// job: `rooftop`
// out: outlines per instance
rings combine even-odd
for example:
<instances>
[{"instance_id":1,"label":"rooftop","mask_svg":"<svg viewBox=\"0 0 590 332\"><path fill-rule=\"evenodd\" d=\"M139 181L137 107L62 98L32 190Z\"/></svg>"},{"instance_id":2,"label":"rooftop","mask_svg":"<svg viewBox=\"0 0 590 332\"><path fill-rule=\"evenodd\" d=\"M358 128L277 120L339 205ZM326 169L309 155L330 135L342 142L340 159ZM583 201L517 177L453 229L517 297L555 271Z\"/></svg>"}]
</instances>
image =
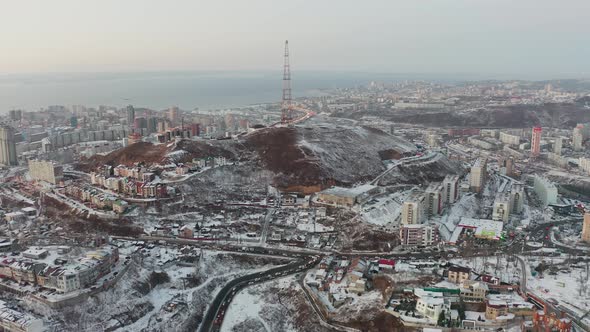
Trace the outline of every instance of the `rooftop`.
<instances>
[{"instance_id":1,"label":"rooftop","mask_svg":"<svg viewBox=\"0 0 590 332\"><path fill-rule=\"evenodd\" d=\"M336 187L338 186L332 187L322 191L321 193L325 194L329 194L338 196L355 198L372 190L378 187L370 184L366 184L352 188Z\"/></svg>"}]
</instances>

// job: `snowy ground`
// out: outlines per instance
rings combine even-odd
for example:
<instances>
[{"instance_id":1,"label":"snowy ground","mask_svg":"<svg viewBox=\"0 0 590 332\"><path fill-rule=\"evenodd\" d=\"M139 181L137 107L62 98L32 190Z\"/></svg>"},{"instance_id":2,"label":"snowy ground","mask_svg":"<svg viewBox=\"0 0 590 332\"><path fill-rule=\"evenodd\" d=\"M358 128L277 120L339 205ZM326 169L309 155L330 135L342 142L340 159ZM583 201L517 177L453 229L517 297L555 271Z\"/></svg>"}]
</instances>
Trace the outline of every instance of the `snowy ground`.
<instances>
[{"instance_id":1,"label":"snowy ground","mask_svg":"<svg viewBox=\"0 0 590 332\"><path fill-rule=\"evenodd\" d=\"M590 266L585 263L569 264L564 264L564 258L527 258L527 288L536 295L546 300L553 299L568 312L581 316L585 315L590 309ZM559 270L555 273L545 273L542 275L531 276L531 271L543 261L550 266L558 266ZM583 323L590 324L590 317L586 317Z\"/></svg>"},{"instance_id":2,"label":"snowy ground","mask_svg":"<svg viewBox=\"0 0 590 332\"><path fill-rule=\"evenodd\" d=\"M28 301L24 303L28 309L41 315L47 320L52 319L60 330L75 331L119 330L124 331L147 331L196 330L211 300L224 284L236 277L284 264L285 260L273 259L265 257L240 255L211 251L189 253L193 262L179 259L183 255L177 247L156 247L146 252L143 256L136 256L125 275L112 289L102 292L75 306L70 306L63 309L54 310L35 302ZM154 273L158 276L167 275L165 279L154 282ZM121 248L124 253L131 248Z\"/></svg>"},{"instance_id":3,"label":"snowy ground","mask_svg":"<svg viewBox=\"0 0 590 332\"><path fill-rule=\"evenodd\" d=\"M225 332L262 331L270 332L279 331L316 331L323 332L327 330L320 325L318 317L308 303L304 295L303 290L297 281L297 275L283 278L248 287L237 294L227 309L221 331Z\"/></svg>"},{"instance_id":4,"label":"snowy ground","mask_svg":"<svg viewBox=\"0 0 590 332\"><path fill-rule=\"evenodd\" d=\"M504 256L480 256L482 257L461 258L452 259L451 262L462 266L471 267L476 273L483 274L489 274L498 277L502 282L509 283L514 283L519 281L521 272L520 267L517 260L509 261L509 258Z\"/></svg>"},{"instance_id":5,"label":"snowy ground","mask_svg":"<svg viewBox=\"0 0 590 332\"><path fill-rule=\"evenodd\" d=\"M372 224L381 225L387 225L398 226L398 219L401 214L403 202L411 192L411 190L406 190L378 197L368 202L362 206L360 214L364 221Z\"/></svg>"},{"instance_id":6,"label":"snowy ground","mask_svg":"<svg viewBox=\"0 0 590 332\"><path fill-rule=\"evenodd\" d=\"M282 278L272 282L256 285L249 287L237 294L228 308L222 325L221 332L227 332L239 330L241 325L252 321L259 322L264 331L270 332L274 331L272 327L277 323L268 319L272 317L266 317L263 312L268 306L279 305L279 297L277 296L276 301L267 302L265 291L271 283L276 287L284 289L291 288L298 288L295 277L291 276L292 277ZM285 317L285 327L287 328L282 331L296 331L291 322L289 322L289 317Z\"/></svg>"},{"instance_id":7,"label":"snowy ground","mask_svg":"<svg viewBox=\"0 0 590 332\"><path fill-rule=\"evenodd\" d=\"M438 221L442 225L439 229L441 237L445 240L449 240L450 239L457 224L458 224L462 217L477 218L479 213L481 202L474 194L469 193L460 197L459 201L452 205Z\"/></svg>"}]
</instances>

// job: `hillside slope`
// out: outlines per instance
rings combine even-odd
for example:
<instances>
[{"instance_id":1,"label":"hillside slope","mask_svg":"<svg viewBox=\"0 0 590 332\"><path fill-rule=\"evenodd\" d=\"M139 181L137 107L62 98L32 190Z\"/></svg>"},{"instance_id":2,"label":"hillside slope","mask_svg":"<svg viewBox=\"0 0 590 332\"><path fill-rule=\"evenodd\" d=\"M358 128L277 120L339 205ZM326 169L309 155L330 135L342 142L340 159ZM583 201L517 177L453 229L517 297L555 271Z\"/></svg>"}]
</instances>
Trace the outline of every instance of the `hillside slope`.
<instances>
[{"instance_id":1,"label":"hillside slope","mask_svg":"<svg viewBox=\"0 0 590 332\"><path fill-rule=\"evenodd\" d=\"M262 166L278 174L276 178L276 184L280 187L307 186L324 186L332 184L350 184L372 178L385 170L382 160L382 156L396 155L400 156L412 154L417 150L414 145L404 140L375 129L356 126L342 126L315 125L306 127L274 128L268 128L254 133L248 136L244 144L249 149L256 152Z\"/></svg>"}]
</instances>

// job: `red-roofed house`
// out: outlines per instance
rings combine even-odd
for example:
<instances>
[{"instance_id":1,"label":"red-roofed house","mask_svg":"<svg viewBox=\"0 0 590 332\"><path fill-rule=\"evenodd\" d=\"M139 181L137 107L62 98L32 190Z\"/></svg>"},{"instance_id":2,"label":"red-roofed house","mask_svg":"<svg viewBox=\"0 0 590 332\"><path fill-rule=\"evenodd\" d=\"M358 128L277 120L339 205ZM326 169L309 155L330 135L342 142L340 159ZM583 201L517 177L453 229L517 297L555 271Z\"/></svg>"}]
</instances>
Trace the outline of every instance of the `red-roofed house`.
<instances>
[{"instance_id":1,"label":"red-roofed house","mask_svg":"<svg viewBox=\"0 0 590 332\"><path fill-rule=\"evenodd\" d=\"M378 265L380 269L394 269L395 265L395 261L390 259L379 259L378 261Z\"/></svg>"}]
</instances>

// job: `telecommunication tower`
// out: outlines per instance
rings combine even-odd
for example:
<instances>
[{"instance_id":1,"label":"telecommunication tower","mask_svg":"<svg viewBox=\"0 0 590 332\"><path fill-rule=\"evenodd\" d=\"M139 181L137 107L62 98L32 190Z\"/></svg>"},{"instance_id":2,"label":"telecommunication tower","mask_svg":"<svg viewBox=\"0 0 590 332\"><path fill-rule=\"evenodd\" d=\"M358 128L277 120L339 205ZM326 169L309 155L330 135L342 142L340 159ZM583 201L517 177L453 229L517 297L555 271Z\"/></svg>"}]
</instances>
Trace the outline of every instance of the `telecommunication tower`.
<instances>
[{"instance_id":1,"label":"telecommunication tower","mask_svg":"<svg viewBox=\"0 0 590 332\"><path fill-rule=\"evenodd\" d=\"M291 84L291 77L290 70L289 57L288 40L285 41L284 60L283 87L282 92L282 101L281 108L282 114L281 119L281 123L285 124L289 122L292 118L293 107L292 103Z\"/></svg>"}]
</instances>

